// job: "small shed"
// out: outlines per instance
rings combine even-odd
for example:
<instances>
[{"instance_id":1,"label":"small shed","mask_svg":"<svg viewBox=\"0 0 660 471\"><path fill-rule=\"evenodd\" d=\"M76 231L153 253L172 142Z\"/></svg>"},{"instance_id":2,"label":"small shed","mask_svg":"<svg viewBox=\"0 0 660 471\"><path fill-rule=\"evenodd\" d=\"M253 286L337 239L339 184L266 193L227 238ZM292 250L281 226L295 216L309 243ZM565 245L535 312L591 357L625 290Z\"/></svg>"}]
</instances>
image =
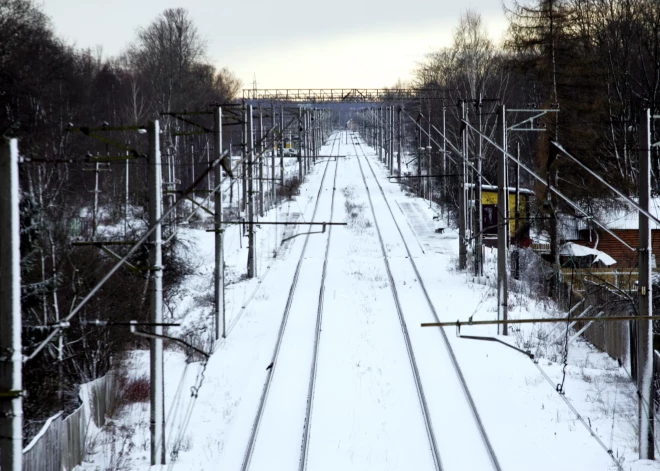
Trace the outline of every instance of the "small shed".
<instances>
[{"instance_id":1,"label":"small shed","mask_svg":"<svg viewBox=\"0 0 660 471\"><path fill-rule=\"evenodd\" d=\"M516 221L515 217L516 199L516 187L508 187L508 193L509 197L508 200L510 219L510 232L512 239L516 238L520 239L524 238L528 238L529 218L529 203L535 194L532 190L524 188L519 188L519 214L520 220ZM497 236L497 217L498 195L498 187L491 185L482 185L482 198L481 196L484 235ZM472 201L474 201L474 185L470 183L469 187L472 194Z\"/></svg>"}]
</instances>

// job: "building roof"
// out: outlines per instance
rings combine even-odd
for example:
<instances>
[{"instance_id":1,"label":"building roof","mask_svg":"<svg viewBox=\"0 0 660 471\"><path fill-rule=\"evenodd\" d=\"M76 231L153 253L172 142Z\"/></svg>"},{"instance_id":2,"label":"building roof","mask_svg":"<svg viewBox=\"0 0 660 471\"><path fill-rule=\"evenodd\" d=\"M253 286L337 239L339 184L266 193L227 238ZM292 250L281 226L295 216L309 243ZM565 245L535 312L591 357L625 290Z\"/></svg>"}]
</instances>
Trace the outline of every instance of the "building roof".
<instances>
[{"instance_id":1,"label":"building roof","mask_svg":"<svg viewBox=\"0 0 660 471\"><path fill-rule=\"evenodd\" d=\"M490 185L482 184L482 191L494 192L498 191L498 187L494 185ZM526 188L519 188L520 194L535 195L534 191ZM509 187L508 190L509 193L515 193L517 188L513 187ZM475 185L471 183L466 185L469 188L474 188Z\"/></svg>"}]
</instances>

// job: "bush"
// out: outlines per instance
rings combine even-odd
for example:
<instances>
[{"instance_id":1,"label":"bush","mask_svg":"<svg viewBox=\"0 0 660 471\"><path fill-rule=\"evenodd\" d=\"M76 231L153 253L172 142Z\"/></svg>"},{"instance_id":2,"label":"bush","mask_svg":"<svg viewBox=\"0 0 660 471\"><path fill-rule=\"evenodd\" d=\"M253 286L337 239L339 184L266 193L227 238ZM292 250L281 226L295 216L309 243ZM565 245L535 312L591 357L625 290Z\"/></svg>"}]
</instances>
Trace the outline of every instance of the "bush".
<instances>
[{"instance_id":1,"label":"bush","mask_svg":"<svg viewBox=\"0 0 660 471\"><path fill-rule=\"evenodd\" d=\"M123 404L129 404L141 402L146 402L150 400L150 379L145 375L139 377L125 380L121 386L121 390L120 397Z\"/></svg>"}]
</instances>

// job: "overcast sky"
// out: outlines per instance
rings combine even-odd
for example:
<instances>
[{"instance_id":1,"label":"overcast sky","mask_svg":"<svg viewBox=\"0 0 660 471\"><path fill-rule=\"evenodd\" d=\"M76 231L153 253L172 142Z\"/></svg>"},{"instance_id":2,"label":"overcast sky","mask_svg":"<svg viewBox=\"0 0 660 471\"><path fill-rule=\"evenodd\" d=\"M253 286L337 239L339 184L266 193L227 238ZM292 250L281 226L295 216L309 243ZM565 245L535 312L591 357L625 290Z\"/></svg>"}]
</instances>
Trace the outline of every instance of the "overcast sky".
<instances>
[{"instance_id":1,"label":"overcast sky","mask_svg":"<svg viewBox=\"0 0 660 471\"><path fill-rule=\"evenodd\" d=\"M165 8L183 7L187 9L201 34L208 41L208 59L218 67L227 66L241 79L245 88L251 88L255 74L258 88L379 88L393 85L398 79L409 80L412 68L429 52L450 44L452 33L462 13L468 8L480 12L493 39L500 40L506 24L500 0L474 0L465 2L458 0L383 0L366 2L358 0L335 0L331 3L297 0L185 0L38 0L49 15L58 34L69 42L80 47L94 47L101 45L106 56L119 54L135 37L136 28L148 26Z\"/></svg>"}]
</instances>

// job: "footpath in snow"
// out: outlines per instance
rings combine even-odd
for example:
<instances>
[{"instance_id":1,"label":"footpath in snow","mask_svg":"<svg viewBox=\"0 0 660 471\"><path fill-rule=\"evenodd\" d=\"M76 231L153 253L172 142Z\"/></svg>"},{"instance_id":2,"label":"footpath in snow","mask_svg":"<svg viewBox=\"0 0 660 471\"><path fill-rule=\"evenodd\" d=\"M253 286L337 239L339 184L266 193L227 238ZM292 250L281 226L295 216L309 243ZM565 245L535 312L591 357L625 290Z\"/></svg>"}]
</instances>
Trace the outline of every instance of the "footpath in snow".
<instances>
[{"instance_id":1,"label":"footpath in snow","mask_svg":"<svg viewBox=\"0 0 660 471\"><path fill-rule=\"evenodd\" d=\"M406 194L390 181L375 152L351 132L338 132L329 138L321 153L346 157L316 161L295 199L267 212L263 220L347 222L347 226L331 226L320 232L319 226L261 226L258 230L257 279L240 280L246 264L246 241L237 226L226 230L227 269L233 282L227 287L228 338L218 343L207 365L185 362L181 353L171 351L166 354L165 379L168 463L163 469L188 470L295 470L304 454L304 470L490 470L617 470L613 457L622 463L621 469L660 469L656 463L636 463L636 400L632 384L623 368L582 341L569 346L564 398L554 388L562 379L562 366L551 345L542 344L541 326L513 330L506 342L544 354L536 364L527 357L500 344L456 338L454 329L446 329L446 342L439 328L421 328L420 323L436 321L424 295L424 287L441 321L496 318L495 290L456 270L457 236L451 229L436 235L433 217L438 215L425 201ZM193 250L198 268L173 302L174 317L183 319L180 333L196 332L202 337L211 333L211 318L207 300L212 291L213 235L190 228L184 233ZM133 447L125 446L129 469L148 469L148 407L130 407L118 421L134 429ZM509 301L513 318L559 316L550 304L513 292ZM92 456L93 465L108 462L113 449L105 447ZM496 327L467 327L470 335L496 336ZM145 369L148 355L135 355L136 370ZM592 429L587 429L564 400L569 400ZM463 386L451 358L451 350L463 375ZM497 254L493 251L487 259L491 271ZM474 408L465 394L467 386Z\"/></svg>"}]
</instances>

